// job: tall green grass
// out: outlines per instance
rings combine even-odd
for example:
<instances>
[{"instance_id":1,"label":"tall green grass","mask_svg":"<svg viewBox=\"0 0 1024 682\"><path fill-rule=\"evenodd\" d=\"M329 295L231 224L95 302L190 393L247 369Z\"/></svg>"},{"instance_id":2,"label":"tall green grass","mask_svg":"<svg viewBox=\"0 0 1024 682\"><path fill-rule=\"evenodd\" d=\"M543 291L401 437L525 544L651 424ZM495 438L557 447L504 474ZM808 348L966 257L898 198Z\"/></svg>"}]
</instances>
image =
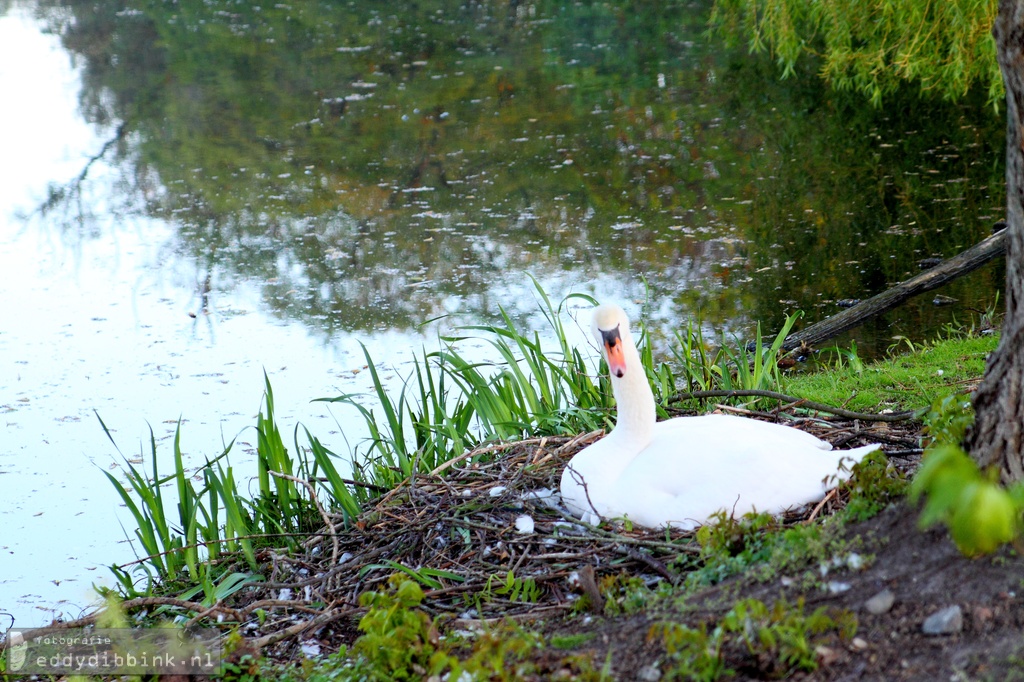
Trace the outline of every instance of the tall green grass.
<instances>
[{"instance_id":1,"label":"tall green grass","mask_svg":"<svg viewBox=\"0 0 1024 682\"><path fill-rule=\"evenodd\" d=\"M180 441L181 430L179 422L173 444L173 472L161 477L155 437L150 433L151 474L125 460L125 484L110 472L104 472L127 507L136 524L135 536L143 553L135 567L147 581L146 592L155 580L168 581L183 579L195 585L213 585L220 576L209 574L210 567L225 553L237 554L254 574L258 569L256 547L271 541L278 545L295 546L296 539L318 528L319 518L314 501L291 478L320 482L331 507L354 518L366 496L364 489L350 487L337 471L336 456L306 430L308 447L301 447L296 428L293 455L286 449L275 419L273 391L266 375L264 407L257 418L257 478L260 492L254 497L240 490L233 467L227 461L235 441L193 473L186 469ZM137 593L136 576L116 565L113 570L126 593ZM113 445L118 446L101 418L99 422ZM167 491L174 490L174 500Z\"/></svg>"},{"instance_id":2,"label":"tall green grass","mask_svg":"<svg viewBox=\"0 0 1024 682\"><path fill-rule=\"evenodd\" d=\"M501 324L466 326L440 339L441 349L429 353L425 351L414 358L414 366L395 398L385 389L373 357L363 348L373 387L377 408L366 407L363 396L348 394L319 400L350 405L362 416L370 435L360 452L358 444L352 459L369 463L369 479L381 486L392 487L416 472L427 472L485 441L514 439L530 435L563 435L609 426L613 404L606 378L594 379L596 367L571 343L563 323L567 304L576 298L595 305L593 298L574 294L556 306L538 286L540 307L550 327L545 331L556 339L556 349L545 349L540 332L524 332L506 311L500 310ZM459 346L481 340L494 351L494 360L476 361L469 359Z\"/></svg>"},{"instance_id":3,"label":"tall green grass","mask_svg":"<svg viewBox=\"0 0 1024 682\"><path fill-rule=\"evenodd\" d=\"M678 389L688 392L715 390L772 390L780 387L781 373L778 362L782 345L801 314L787 316L782 329L778 332L770 345L765 344L760 324L756 326L754 341L748 344L737 338L731 342L723 336L719 344L715 347L705 339L699 322L689 321L686 328L675 332L675 343L671 350L678 375L674 377ZM653 359L647 358L649 368L653 366Z\"/></svg>"},{"instance_id":4,"label":"tall green grass","mask_svg":"<svg viewBox=\"0 0 1024 682\"><path fill-rule=\"evenodd\" d=\"M470 363L455 349L458 344L472 335L446 337L447 349L435 354L441 371L460 387L479 424L484 439L505 439L531 435L557 435L593 430L607 424L611 403L607 381L592 379L594 369L577 348L570 346L562 320L563 306L574 297L596 305L592 298L581 295L570 297L556 308L544 292L538 288L543 313L559 346L551 351L544 351L539 331L529 335L519 330L507 312L501 310L502 325L470 326L462 328L462 333L480 333L497 354L497 360L480 363Z\"/></svg>"}]
</instances>

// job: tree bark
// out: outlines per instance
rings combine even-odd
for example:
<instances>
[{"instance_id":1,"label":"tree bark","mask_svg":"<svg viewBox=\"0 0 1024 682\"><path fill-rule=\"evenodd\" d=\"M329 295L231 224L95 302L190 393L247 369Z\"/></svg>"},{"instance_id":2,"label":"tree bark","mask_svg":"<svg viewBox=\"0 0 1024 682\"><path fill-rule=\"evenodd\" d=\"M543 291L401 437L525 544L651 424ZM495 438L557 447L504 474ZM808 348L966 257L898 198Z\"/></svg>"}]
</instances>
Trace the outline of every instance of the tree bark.
<instances>
[{"instance_id":1,"label":"tree bark","mask_svg":"<svg viewBox=\"0 0 1024 682\"><path fill-rule=\"evenodd\" d=\"M1006 483L1024 479L1024 148L1024 9L1024 0L1000 0L993 34L996 42L997 56L1007 92L1007 147L1006 170L1007 195L1006 312L1000 344L989 359L984 377L973 398L976 420L964 443L974 459L983 467L999 466L1001 480Z\"/></svg>"}]
</instances>

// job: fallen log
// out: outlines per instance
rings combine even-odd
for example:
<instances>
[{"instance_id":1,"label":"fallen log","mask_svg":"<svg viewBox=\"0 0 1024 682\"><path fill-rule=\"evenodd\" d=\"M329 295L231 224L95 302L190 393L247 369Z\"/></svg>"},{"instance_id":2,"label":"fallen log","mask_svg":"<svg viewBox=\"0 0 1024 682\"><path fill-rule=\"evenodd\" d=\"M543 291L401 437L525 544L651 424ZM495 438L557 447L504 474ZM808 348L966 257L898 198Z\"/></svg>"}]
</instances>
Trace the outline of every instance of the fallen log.
<instances>
[{"instance_id":1,"label":"fallen log","mask_svg":"<svg viewBox=\"0 0 1024 682\"><path fill-rule=\"evenodd\" d=\"M861 324L871 318L895 307L912 297L937 288L980 267L1005 253L1006 247L1005 230L1001 230L970 248L924 272L835 315L788 336L783 345L783 350L791 350L802 345L812 346L840 334Z\"/></svg>"}]
</instances>

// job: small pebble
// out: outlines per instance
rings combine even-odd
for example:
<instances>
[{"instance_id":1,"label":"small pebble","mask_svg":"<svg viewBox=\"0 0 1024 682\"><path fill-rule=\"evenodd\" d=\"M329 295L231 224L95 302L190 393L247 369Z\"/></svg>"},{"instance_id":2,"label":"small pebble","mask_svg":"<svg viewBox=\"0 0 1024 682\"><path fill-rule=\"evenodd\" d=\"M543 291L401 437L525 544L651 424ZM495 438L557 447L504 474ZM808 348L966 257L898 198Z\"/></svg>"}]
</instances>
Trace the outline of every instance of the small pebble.
<instances>
[{"instance_id":1,"label":"small pebble","mask_svg":"<svg viewBox=\"0 0 1024 682\"><path fill-rule=\"evenodd\" d=\"M815 648L815 653L820 663L824 666L830 666L838 660L839 656L835 650L829 647L822 645L820 645Z\"/></svg>"},{"instance_id":2,"label":"small pebble","mask_svg":"<svg viewBox=\"0 0 1024 682\"><path fill-rule=\"evenodd\" d=\"M940 610L927 618L922 625L922 630L924 634L933 635L943 635L959 633L963 627L963 618L962 611L959 605L955 605Z\"/></svg>"},{"instance_id":3,"label":"small pebble","mask_svg":"<svg viewBox=\"0 0 1024 682\"><path fill-rule=\"evenodd\" d=\"M637 674L637 679L643 682L658 682L663 675L657 665L651 664L640 669Z\"/></svg>"},{"instance_id":4,"label":"small pebble","mask_svg":"<svg viewBox=\"0 0 1024 682\"><path fill-rule=\"evenodd\" d=\"M868 648L868 644L867 641L860 637L855 637L851 642L851 647L856 650L862 651Z\"/></svg>"},{"instance_id":5,"label":"small pebble","mask_svg":"<svg viewBox=\"0 0 1024 682\"><path fill-rule=\"evenodd\" d=\"M881 615L890 611L895 601L895 596L893 592L887 588L876 594L865 602L864 606L867 611L874 615Z\"/></svg>"}]
</instances>

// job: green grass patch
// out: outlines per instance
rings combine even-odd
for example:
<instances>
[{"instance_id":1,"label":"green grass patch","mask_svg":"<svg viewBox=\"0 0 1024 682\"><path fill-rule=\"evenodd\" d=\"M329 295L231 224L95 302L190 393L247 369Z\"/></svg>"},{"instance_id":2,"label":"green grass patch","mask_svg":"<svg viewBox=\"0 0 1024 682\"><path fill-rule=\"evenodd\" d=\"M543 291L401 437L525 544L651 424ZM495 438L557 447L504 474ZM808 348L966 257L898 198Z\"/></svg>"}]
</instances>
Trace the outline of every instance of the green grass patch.
<instances>
[{"instance_id":1,"label":"green grass patch","mask_svg":"<svg viewBox=\"0 0 1024 682\"><path fill-rule=\"evenodd\" d=\"M596 637L596 633L588 632L579 633L564 635L555 635L550 638L550 645L559 649L575 649L587 643Z\"/></svg>"},{"instance_id":2,"label":"green grass patch","mask_svg":"<svg viewBox=\"0 0 1024 682\"><path fill-rule=\"evenodd\" d=\"M947 339L914 346L909 352L868 364L846 355L836 355L831 367L813 373L788 375L782 379L782 392L823 403L863 412L876 412L886 409L897 411L920 408L933 404L935 400L963 390L965 382L982 377L987 355L997 347L999 336L994 334Z\"/></svg>"},{"instance_id":3,"label":"green grass patch","mask_svg":"<svg viewBox=\"0 0 1024 682\"><path fill-rule=\"evenodd\" d=\"M784 679L798 672L813 672L818 666L814 645L817 638L831 631L848 640L856 633L857 621L853 613L820 607L809 614L805 614L803 600L791 605L781 599L770 607L756 598L738 601L717 623L693 628L673 622L660 623L652 627L648 639L661 640L669 659L662 679L712 681L731 678L739 674L757 679Z\"/></svg>"}]
</instances>

